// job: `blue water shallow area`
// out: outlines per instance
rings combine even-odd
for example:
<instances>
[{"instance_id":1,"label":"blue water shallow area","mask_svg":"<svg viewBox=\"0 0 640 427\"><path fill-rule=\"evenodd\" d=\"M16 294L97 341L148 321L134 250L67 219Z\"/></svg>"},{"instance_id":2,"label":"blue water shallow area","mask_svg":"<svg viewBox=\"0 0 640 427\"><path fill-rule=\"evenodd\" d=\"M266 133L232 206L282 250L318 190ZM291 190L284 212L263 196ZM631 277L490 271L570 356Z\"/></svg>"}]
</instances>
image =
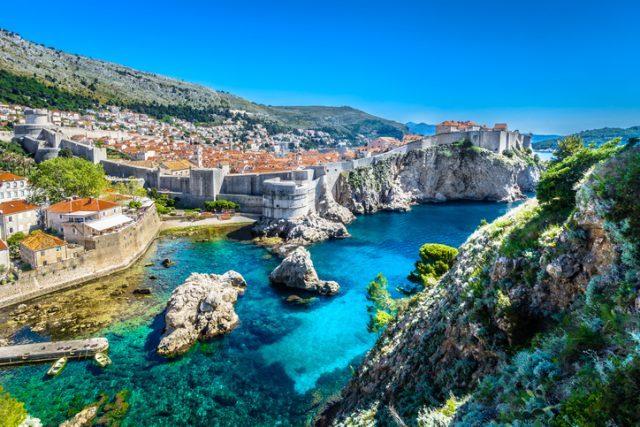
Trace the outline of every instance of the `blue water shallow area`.
<instances>
[{"instance_id":1,"label":"blue water shallow area","mask_svg":"<svg viewBox=\"0 0 640 427\"><path fill-rule=\"evenodd\" d=\"M309 249L321 279L338 281L342 287L339 295L321 298L309 306L288 305L283 299L292 293L270 287L267 274L279 263L267 250L245 241L222 239L204 242L186 238L160 240L153 258L155 265L147 269L142 285L153 289L147 314L117 321L102 332L110 340L113 365L102 371L89 362L73 362L55 379L45 380L46 366L40 365L0 370L0 384L25 404L31 414L42 419L46 425L56 425L97 399L101 391L111 396L121 390L129 390L129 411L122 425L131 426L218 425L222 426L305 425L325 398L338 391L348 380L351 370L374 343L376 336L367 332L366 285L381 271L393 286L405 283L422 243L435 242L458 246L475 230L481 219L491 220L506 212L513 205L490 203L448 203L416 206L408 213L382 213L360 217L348 227L352 238L319 243ZM224 338L196 345L186 356L169 361L156 355L154 351L163 327L162 306L174 288L185 280L191 272L222 273L231 269L240 272L248 282L247 290L235 306L242 324ZM40 338L31 333L23 332L15 338L22 342ZM158 263L167 257L175 261L175 266L165 270Z\"/></svg>"}]
</instances>

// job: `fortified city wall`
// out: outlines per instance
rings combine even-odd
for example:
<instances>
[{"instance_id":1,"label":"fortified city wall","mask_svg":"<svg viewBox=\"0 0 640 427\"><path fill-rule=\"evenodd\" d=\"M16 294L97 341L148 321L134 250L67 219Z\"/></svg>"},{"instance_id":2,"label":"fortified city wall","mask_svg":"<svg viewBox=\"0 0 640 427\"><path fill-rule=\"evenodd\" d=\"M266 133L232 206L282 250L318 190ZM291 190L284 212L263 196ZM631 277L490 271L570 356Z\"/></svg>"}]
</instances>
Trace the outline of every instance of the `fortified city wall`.
<instances>
[{"instance_id":1,"label":"fortified city wall","mask_svg":"<svg viewBox=\"0 0 640 427\"><path fill-rule=\"evenodd\" d=\"M481 130L445 133L430 136L376 155L353 160L326 164L299 171L247 174L229 174L228 168L192 168L187 176L162 175L161 170L133 165L126 162L107 160L105 150L62 138L62 134L53 130L49 122L46 110L32 110L26 115L27 123L16 128L16 136L27 150L36 155L36 162L57 156L59 148L69 148L76 155L102 165L107 175L119 178L135 178L143 180L145 188L153 188L176 199L179 207L201 207L205 201L224 199L239 203L243 212L261 214L269 219L290 218L305 212L315 212L325 190L332 191L340 173L364 167L370 167L376 162L411 151L435 146L451 144L461 140L466 140L479 147L498 153L511 149L531 149L531 136L505 130Z\"/></svg>"}]
</instances>

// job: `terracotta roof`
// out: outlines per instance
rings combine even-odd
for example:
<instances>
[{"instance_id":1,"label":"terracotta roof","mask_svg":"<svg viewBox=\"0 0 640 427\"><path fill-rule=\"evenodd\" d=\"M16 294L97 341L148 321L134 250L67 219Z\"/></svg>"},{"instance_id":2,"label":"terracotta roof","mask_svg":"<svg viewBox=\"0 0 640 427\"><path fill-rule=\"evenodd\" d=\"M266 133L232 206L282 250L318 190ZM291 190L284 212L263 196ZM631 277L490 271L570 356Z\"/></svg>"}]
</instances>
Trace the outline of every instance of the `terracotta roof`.
<instances>
[{"instance_id":1,"label":"terracotta roof","mask_svg":"<svg viewBox=\"0 0 640 427\"><path fill-rule=\"evenodd\" d=\"M0 251L7 250L8 248L7 244L4 241L0 240Z\"/></svg>"},{"instance_id":2,"label":"terracotta roof","mask_svg":"<svg viewBox=\"0 0 640 427\"><path fill-rule=\"evenodd\" d=\"M188 169L195 166L195 165L188 160L184 159L181 159L177 160L168 160L161 163L162 166L173 171L179 170L183 170Z\"/></svg>"},{"instance_id":3,"label":"terracotta roof","mask_svg":"<svg viewBox=\"0 0 640 427\"><path fill-rule=\"evenodd\" d=\"M57 237L47 234L43 232L35 232L21 241L21 245L23 245L27 248L33 251L38 251L65 245L66 243L61 239Z\"/></svg>"},{"instance_id":4,"label":"terracotta roof","mask_svg":"<svg viewBox=\"0 0 640 427\"><path fill-rule=\"evenodd\" d=\"M24 180L27 178L20 176L16 175L12 173L4 171L0 171L0 182L11 181L19 181Z\"/></svg>"},{"instance_id":5,"label":"terracotta roof","mask_svg":"<svg viewBox=\"0 0 640 427\"><path fill-rule=\"evenodd\" d=\"M67 200L59 202L50 206L46 211L53 213L68 213L78 211L93 211L97 212L117 207L119 205L113 202L94 198L79 198L77 199Z\"/></svg>"},{"instance_id":6,"label":"terracotta roof","mask_svg":"<svg viewBox=\"0 0 640 427\"><path fill-rule=\"evenodd\" d=\"M21 212L28 211L40 208L40 206L28 203L24 200L16 200L0 203L0 214L5 215Z\"/></svg>"}]
</instances>

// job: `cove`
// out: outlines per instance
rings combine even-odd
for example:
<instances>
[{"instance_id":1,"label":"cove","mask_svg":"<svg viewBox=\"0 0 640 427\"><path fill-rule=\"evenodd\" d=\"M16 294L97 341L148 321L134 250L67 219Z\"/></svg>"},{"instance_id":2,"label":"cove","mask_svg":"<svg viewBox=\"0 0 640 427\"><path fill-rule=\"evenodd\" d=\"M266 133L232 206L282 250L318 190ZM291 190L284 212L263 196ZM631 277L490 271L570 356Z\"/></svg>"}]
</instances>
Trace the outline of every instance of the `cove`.
<instances>
[{"instance_id":1,"label":"cove","mask_svg":"<svg viewBox=\"0 0 640 427\"><path fill-rule=\"evenodd\" d=\"M283 300L292 293L270 287L267 274L279 263L267 250L233 236L208 240L185 237L160 239L154 249L129 274L106 278L92 285L94 294L80 297L83 287L36 301L39 307L48 308L48 299L56 298L68 313L80 312L85 305L96 304L89 312L103 320L96 328L72 331L53 313L42 321L35 332L27 321L13 338L14 342L102 335L108 336L113 365L103 371L90 362L71 362L56 379L45 379L46 364L0 370L0 384L25 405L30 414L41 419L45 425L57 425L97 399L102 392L110 396L127 389L129 409L122 426L218 425L223 426L298 426L309 422L324 400L340 390L363 355L373 346L376 336L367 332L366 285L381 271L393 287L406 282L422 244L431 242L459 246L475 230L482 219L490 221L503 214L515 204L457 202L416 206L407 213L381 213L360 217L348 227L352 238L319 243L309 249L321 279L338 281L342 288L338 295L321 299L307 306L290 305ZM156 355L154 350L163 327L163 307L173 289L184 281L191 272L223 273L232 268L244 276L249 286L235 307L242 324L224 338L196 345L187 355L175 360L167 360ZM132 295L134 287L148 287L153 291L150 297ZM121 307L106 315L101 310L111 300L118 301ZM165 258L171 258L176 264L167 270L159 264ZM90 322L83 316L74 322Z\"/></svg>"}]
</instances>

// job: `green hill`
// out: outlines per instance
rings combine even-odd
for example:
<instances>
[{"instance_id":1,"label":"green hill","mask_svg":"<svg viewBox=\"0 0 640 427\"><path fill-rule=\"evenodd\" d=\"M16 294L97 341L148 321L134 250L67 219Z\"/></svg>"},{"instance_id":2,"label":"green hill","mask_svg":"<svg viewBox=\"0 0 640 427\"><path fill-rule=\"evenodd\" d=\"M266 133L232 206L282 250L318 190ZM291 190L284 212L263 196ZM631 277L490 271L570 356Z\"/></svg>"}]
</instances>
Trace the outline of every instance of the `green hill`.
<instances>
[{"instance_id":1,"label":"green hill","mask_svg":"<svg viewBox=\"0 0 640 427\"><path fill-rule=\"evenodd\" d=\"M240 110L253 113L255 119L278 124L275 129L292 128L322 129L333 135L354 140L362 133L367 137L383 136L400 136L407 131L406 127L399 123L374 116L350 107L276 107L257 104L223 91L217 91L204 86L141 71L115 64L65 52L28 41L14 33L0 29L0 101L62 109L81 110L100 105L117 105L157 115L164 113L192 121L214 121L220 116L228 116L230 110Z\"/></svg>"},{"instance_id":2,"label":"green hill","mask_svg":"<svg viewBox=\"0 0 640 427\"><path fill-rule=\"evenodd\" d=\"M627 128L612 128L608 127L597 129L581 131L575 135L581 137L586 144L594 144L598 146L616 137L621 137L625 143L628 139L634 137L640 137L640 125ZM561 136L556 138L552 138L541 141L533 141L533 148L537 150L557 149L557 143Z\"/></svg>"}]
</instances>

